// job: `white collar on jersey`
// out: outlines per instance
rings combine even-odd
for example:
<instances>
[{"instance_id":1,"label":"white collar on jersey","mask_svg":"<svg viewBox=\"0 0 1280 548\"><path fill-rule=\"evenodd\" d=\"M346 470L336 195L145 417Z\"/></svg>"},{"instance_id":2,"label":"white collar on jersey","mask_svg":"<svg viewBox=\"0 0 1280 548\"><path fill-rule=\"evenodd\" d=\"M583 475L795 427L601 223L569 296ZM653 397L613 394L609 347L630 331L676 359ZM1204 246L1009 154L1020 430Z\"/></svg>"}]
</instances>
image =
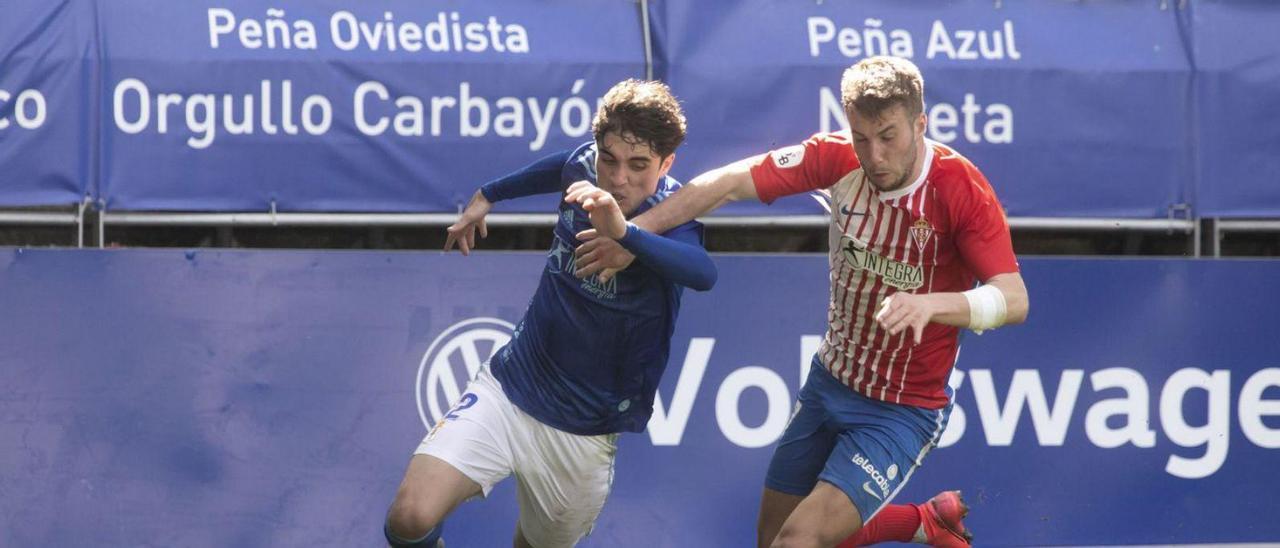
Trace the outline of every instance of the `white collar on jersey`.
<instances>
[{"instance_id":1,"label":"white collar on jersey","mask_svg":"<svg viewBox=\"0 0 1280 548\"><path fill-rule=\"evenodd\" d=\"M932 164L934 153L934 143L931 139L925 138L924 142L926 150L921 172L916 180L907 186L893 191L878 193L878 199L883 202L907 196L917 190L925 181L930 170Z\"/></svg>"}]
</instances>

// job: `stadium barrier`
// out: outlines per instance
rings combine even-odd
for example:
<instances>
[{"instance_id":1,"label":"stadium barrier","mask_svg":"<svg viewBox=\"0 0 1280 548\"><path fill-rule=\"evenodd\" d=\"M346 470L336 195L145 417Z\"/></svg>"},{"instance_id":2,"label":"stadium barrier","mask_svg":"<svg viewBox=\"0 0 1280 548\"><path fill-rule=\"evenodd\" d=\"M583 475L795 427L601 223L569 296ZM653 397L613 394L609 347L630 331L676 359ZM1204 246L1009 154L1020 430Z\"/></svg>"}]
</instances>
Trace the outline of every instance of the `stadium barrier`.
<instances>
[{"instance_id":1,"label":"stadium barrier","mask_svg":"<svg viewBox=\"0 0 1280 548\"><path fill-rule=\"evenodd\" d=\"M0 545L377 546L383 518L411 451L481 361L509 338L548 258L541 253L455 255L373 252L128 250L68 251L0 249L0 387ZM953 385L957 403L941 447L930 454L898 499L918 502L942 489L963 489L973 510L968 521L982 546L1025 546L1276 542L1280 521L1257 518L1280 513L1275 466L1280 452L1280 340L1269 333L1273 304L1280 300L1273 261L1025 259L1022 263L1032 305L1028 323L964 338ZM648 432L622 436L611 498L586 546L750 546L765 467L825 326L827 259L809 256L718 256L720 283L711 293L687 293ZM500 546L509 544L516 516L514 492L509 481L487 501L465 504L446 527L450 546Z\"/></svg>"}]
</instances>

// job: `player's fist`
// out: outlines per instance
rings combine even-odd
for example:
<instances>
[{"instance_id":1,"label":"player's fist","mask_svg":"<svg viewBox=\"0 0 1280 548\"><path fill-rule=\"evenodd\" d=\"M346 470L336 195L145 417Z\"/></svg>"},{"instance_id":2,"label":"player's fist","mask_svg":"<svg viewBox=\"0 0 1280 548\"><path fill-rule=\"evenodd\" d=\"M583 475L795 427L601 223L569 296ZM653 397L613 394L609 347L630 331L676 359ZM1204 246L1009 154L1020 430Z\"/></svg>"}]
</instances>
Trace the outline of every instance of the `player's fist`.
<instances>
[{"instance_id":1,"label":"player's fist","mask_svg":"<svg viewBox=\"0 0 1280 548\"><path fill-rule=\"evenodd\" d=\"M591 223L600 235L615 240L620 239L626 235L626 220L614 196L586 181L580 181L571 185L567 190L564 200L568 203L579 203L584 210L588 212Z\"/></svg>"}]
</instances>

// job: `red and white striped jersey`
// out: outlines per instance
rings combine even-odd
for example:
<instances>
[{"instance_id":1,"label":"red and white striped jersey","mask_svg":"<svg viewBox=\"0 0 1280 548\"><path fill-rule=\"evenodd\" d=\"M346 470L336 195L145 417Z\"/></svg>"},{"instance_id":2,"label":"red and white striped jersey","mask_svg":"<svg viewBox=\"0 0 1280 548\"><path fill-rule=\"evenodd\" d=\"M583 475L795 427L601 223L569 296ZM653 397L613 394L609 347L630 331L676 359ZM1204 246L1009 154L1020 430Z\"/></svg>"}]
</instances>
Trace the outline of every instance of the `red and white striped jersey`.
<instances>
[{"instance_id":1,"label":"red and white striped jersey","mask_svg":"<svg viewBox=\"0 0 1280 548\"><path fill-rule=\"evenodd\" d=\"M830 252L829 256L831 288L827 331L817 356L833 375L855 391L873 399L934 409L947 405L946 384L958 351L959 328L933 323L927 325L920 345L914 345L910 329L890 337L873 319L882 299L899 291L922 293L965 291L998 274L1019 271L1002 208L987 180L971 162L947 146L926 139L924 168L918 178L906 187L890 192L879 192L864 175L847 132L817 134L799 145L776 150L763 156L751 171L759 198L767 204L782 196L829 188L831 196Z\"/></svg>"}]
</instances>

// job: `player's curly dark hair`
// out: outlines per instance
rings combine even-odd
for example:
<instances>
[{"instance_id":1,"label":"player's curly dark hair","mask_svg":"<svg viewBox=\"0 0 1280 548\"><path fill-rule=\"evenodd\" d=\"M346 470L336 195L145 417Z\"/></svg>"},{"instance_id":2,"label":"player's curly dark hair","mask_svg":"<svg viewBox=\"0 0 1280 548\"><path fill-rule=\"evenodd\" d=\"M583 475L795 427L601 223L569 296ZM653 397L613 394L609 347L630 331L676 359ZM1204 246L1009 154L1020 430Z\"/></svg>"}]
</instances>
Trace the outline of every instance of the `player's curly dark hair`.
<instances>
[{"instance_id":1,"label":"player's curly dark hair","mask_svg":"<svg viewBox=\"0 0 1280 548\"><path fill-rule=\"evenodd\" d=\"M623 140L632 144L646 143L659 157L664 158L673 153L686 137L686 120L679 103L665 84L657 81L647 81L628 79L612 87L605 96L592 124L593 134L598 143L608 131L616 131Z\"/></svg>"},{"instance_id":2,"label":"player's curly dark hair","mask_svg":"<svg viewBox=\"0 0 1280 548\"><path fill-rule=\"evenodd\" d=\"M923 113L923 78L918 68L909 60L894 57L878 56L862 60L845 71L841 83L842 104L846 112L855 112L876 119L895 105L903 105L910 120Z\"/></svg>"}]
</instances>

